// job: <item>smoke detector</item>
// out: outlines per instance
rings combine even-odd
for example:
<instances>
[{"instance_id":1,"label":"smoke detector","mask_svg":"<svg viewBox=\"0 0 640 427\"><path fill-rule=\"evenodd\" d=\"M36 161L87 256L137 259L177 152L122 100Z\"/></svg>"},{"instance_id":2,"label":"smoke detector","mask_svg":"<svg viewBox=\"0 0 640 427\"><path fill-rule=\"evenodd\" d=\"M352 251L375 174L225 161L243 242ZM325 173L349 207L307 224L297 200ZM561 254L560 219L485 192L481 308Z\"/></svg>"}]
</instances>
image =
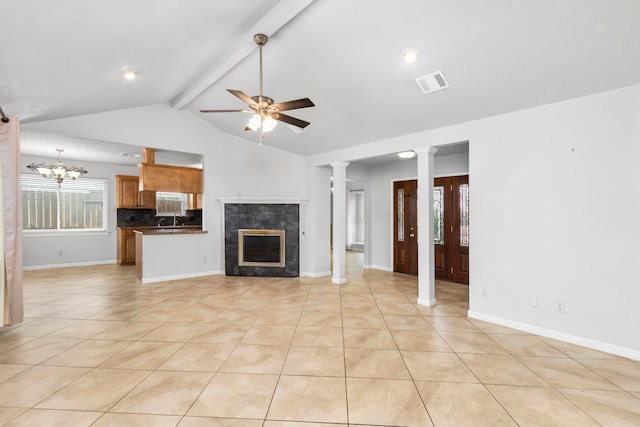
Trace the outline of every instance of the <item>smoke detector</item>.
<instances>
[{"instance_id":1,"label":"smoke detector","mask_svg":"<svg viewBox=\"0 0 640 427\"><path fill-rule=\"evenodd\" d=\"M423 92L425 94L443 89L449 88L449 85L442 72L443 71L436 71L436 72L419 77L415 79L416 82Z\"/></svg>"}]
</instances>

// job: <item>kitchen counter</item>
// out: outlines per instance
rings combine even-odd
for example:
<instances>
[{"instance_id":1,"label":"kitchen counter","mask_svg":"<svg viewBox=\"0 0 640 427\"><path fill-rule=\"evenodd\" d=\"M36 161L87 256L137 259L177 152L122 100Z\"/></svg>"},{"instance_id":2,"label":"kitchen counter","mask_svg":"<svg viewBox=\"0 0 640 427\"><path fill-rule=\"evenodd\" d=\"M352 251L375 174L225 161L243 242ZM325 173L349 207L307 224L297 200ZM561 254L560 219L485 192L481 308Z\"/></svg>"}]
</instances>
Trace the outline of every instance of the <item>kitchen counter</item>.
<instances>
[{"instance_id":1,"label":"kitchen counter","mask_svg":"<svg viewBox=\"0 0 640 427\"><path fill-rule=\"evenodd\" d=\"M132 227L134 233L139 233L145 235L164 235L187 234L204 234L208 232L204 230L199 226L178 226L174 227L170 226L165 227Z\"/></svg>"}]
</instances>

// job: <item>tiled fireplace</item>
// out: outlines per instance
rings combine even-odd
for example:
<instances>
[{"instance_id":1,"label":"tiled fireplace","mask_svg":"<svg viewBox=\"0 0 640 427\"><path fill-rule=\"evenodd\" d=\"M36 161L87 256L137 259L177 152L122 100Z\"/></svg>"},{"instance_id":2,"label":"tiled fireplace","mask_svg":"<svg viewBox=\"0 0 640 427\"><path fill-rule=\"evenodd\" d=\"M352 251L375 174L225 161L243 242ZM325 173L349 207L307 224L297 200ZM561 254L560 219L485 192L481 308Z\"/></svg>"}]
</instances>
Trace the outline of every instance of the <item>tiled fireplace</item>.
<instances>
[{"instance_id":1,"label":"tiled fireplace","mask_svg":"<svg viewBox=\"0 0 640 427\"><path fill-rule=\"evenodd\" d=\"M299 277L299 204L241 203L225 203L224 208L225 238L225 274L231 276L290 277Z\"/></svg>"}]
</instances>

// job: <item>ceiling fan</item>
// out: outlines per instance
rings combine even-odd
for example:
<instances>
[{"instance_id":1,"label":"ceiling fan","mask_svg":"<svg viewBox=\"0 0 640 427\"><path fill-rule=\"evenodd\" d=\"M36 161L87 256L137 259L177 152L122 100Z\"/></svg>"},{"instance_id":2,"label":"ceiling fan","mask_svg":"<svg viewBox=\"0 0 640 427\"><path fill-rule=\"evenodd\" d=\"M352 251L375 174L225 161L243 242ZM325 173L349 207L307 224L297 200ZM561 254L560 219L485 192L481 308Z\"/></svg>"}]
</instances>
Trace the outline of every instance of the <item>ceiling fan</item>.
<instances>
[{"instance_id":1,"label":"ceiling fan","mask_svg":"<svg viewBox=\"0 0 640 427\"><path fill-rule=\"evenodd\" d=\"M245 130L260 131L260 144L263 137L263 132L271 131L276 125L278 120L303 129L311 123L282 113L282 111L311 107L316 106L309 98L305 98L277 103L271 98L263 95L262 47L268 42L268 36L260 33L253 36L254 42L259 46L260 66L260 95L250 97L239 90L228 89L226 90L247 104L252 110L240 109L212 110L199 110L203 113L235 112L250 113L254 113L254 115L245 128Z\"/></svg>"}]
</instances>

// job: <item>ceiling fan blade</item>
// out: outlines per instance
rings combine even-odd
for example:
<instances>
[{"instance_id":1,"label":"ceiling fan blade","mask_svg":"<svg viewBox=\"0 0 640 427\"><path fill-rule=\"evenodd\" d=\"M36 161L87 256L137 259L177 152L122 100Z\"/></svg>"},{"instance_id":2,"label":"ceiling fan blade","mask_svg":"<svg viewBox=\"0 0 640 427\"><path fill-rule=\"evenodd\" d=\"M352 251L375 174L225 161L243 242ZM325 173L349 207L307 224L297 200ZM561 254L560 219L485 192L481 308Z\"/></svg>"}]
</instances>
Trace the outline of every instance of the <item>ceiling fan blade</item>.
<instances>
[{"instance_id":1,"label":"ceiling fan blade","mask_svg":"<svg viewBox=\"0 0 640 427\"><path fill-rule=\"evenodd\" d=\"M252 106L256 105L256 102L250 97L241 91L237 90L229 89L227 89L227 91L237 97L250 106Z\"/></svg>"},{"instance_id":2,"label":"ceiling fan blade","mask_svg":"<svg viewBox=\"0 0 640 427\"><path fill-rule=\"evenodd\" d=\"M300 128L305 128L311 123L294 117L279 113L280 114L274 114L272 117L277 120L296 126Z\"/></svg>"},{"instance_id":3,"label":"ceiling fan blade","mask_svg":"<svg viewBox=\"0 0 640 427\"><path fill-rule=\"evenodd\" d=\"M310 107L314 107L316 105L308 98L301 99L293 100L275 104L272 106L278 108L279 111L285 111L290 110Z\"/></svg>"},{"instance_id":4,"label":"ceiling fan blade","mask_svg":"<svg viewBox=\"0 0 640 427\"><path fill-rule=\"evenodd\" d=\"M229 109L225 110L200 110L200 112L205 113L218 113L237 112L250 113L253 111L246 110L232 109Z\"/></svg>"}]
</instances>

